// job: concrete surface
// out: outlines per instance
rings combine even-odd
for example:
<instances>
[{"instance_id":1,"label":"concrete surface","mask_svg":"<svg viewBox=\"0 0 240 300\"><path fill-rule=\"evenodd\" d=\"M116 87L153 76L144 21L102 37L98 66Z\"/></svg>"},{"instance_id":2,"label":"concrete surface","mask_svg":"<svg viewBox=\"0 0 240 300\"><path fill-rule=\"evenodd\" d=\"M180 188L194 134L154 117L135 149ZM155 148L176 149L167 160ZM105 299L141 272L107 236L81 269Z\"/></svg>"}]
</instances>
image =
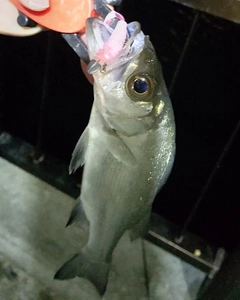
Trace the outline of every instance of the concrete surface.
<instances>
[{"instance_id":1,"label":"concrete surface","mask_svg":"<svg viewBox=\"0 0 240 300\"><path fill-rule=\"evenodd\" d=\"M0 157L0 300L7 300L91 300L98 300L100 297L91 283L84 279L77 278L67 281L54 281L53 277L57 269L67 260L77 253L87 240L87 233L79 228L72 226L65 229L65 225L75 200L5 160ZM142 243L141 239L131 244L127 234L121 239L115 251L107 290L103 298L105 300L193 300L205 274L161 249L145 241L144 246L146 253L146 264L144 265ZM143 271L145 265L147 269L147 273ZM146 276L148 280L146 285Z\"/></svg>"}]
</instances>

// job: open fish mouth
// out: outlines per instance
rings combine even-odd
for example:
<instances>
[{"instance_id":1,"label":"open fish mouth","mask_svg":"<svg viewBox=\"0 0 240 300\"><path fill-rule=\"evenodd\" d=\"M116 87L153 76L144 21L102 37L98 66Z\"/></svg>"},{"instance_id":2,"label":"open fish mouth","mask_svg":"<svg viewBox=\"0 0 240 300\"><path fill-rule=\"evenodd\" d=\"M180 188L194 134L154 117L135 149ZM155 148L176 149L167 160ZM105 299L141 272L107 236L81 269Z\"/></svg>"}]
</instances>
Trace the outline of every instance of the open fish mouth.
<instances>
[{"instance_id":1,"label":"open fish mouth","mask_svg":"<svg viewBox=\"0 0 240 300\"><path fill-rule=\"evenodd\" d=\"M137 22L132 22L127 24L122 15L114 11L113 11L108 14L104 20L97 18L89 18L86 23L86 35L88 51L90 59L87 70L89 74L93 74L99 70L104 73L120 67L130 61L134 57L140 53L144 46L144 35L141 31L140 24Z\"/></svg>"}]
</instances>

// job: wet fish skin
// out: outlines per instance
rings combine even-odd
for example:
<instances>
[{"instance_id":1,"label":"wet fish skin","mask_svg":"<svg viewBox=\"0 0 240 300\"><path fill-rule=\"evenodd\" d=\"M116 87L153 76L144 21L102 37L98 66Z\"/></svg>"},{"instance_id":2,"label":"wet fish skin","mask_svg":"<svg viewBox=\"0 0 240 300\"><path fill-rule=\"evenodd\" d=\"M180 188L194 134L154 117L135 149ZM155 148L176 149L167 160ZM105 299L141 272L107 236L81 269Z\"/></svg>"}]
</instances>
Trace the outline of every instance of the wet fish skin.
<instances>
[{"instance_id":1,"label":"wet fish skin","mask_svg":"<svg viewBox=\"0 0 240 300\"><path fill-rule=\"evenodd\" d=\"M147 36L146 38L141 31L138 36L138 42L143 43L142 47L138 48L136 43L137 54L117 68L112 68L110 64L105 72L97 71L94 75L94 102L89 122L74 151L69 171L74 171L84 163L84 168L80 198L82 207L90 224L89 239L87 243L76 256L62 266L54 277L60 279L69 279L77 276L89 279L95 286L101 295L105 292L113 251L122 235L126 230L130 231L131 241L146 234L152 203L157 193L165 182L171 170L174 159L175 149L175 127L173 111L163 78L161 68L152 45ZM138 97L131 89L131 78L138 76L146 76L150 79L151 87L148 98ZM92 38L91 27L88 36L88 40ZM89 50L91 58L91 45Z\"/></svg>"}]
</instances>

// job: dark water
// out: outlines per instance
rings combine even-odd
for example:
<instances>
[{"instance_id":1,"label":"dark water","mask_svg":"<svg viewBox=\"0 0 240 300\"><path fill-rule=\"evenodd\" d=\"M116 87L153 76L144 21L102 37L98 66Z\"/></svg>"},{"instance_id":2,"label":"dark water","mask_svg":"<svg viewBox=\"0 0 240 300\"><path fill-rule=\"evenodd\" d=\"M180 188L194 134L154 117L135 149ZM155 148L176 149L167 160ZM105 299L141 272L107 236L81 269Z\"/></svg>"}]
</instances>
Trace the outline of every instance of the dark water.
<instances>
[{"instance_id":1,"label":"dark water","mask_svg":"<svg viewBox=\"0 0 240 300\"><path fill-rule=\"evenodd\" d=\"M195 217L190 225L190 230L205 238L228 248L237 242L240 231L240 222L238 204L240 197L239 167L240 135L237 131L231 143L229 140L240 119L240 26L225 20L201 13L194 35L187 52L171 96L176 118L177 132L177 152L175 164L171 175L166 185L155 200L153 210L179 224L183 224L197 199L202 195L202 201ZM46 80L45 101L43 120L42 148L47 152L67 162L78 138L88 122L92 101L92 88L81 73L78 58L58 33L44 33L28 38L16 38L0 36L1 100L1 128L31 143L36 144L44 79ZM140 1L127 0L120 9L128 21L138 20L141 24L144 32L150 36L163 67L164 76L167 84L169 86L195 14L193 10L168 1ZM45 65L47 50L49 61L47 76ZM210 183L206 189L206 182ZM47 42L50 35L50 44ZM220 159L220 164L216 165Z\"/></svg>"}]
</instances>

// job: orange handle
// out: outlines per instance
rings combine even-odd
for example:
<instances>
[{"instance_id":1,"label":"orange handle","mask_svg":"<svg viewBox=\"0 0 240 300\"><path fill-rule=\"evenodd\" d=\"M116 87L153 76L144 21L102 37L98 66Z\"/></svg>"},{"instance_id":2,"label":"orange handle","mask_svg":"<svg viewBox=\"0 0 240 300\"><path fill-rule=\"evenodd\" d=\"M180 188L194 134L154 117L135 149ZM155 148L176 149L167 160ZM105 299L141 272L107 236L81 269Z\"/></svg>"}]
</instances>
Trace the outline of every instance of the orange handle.
<instances>
[{"instance_id":1,"label":"orange handle","mask_svg":"<svg viewBox=\"0 0 240 300\"><path fill-rule=\"evenodd\" d=\"M9 0L14 4L17 9L33 20L37 23L49 29L60 32L65 33L73 33L78 32L84 30L85 26L86 19L92 16L97 16L93 9L93 0L50 0L50 7L43 11L39 12L33 11L24 7L18 0Z\"/></svg>"}]
</instances>

